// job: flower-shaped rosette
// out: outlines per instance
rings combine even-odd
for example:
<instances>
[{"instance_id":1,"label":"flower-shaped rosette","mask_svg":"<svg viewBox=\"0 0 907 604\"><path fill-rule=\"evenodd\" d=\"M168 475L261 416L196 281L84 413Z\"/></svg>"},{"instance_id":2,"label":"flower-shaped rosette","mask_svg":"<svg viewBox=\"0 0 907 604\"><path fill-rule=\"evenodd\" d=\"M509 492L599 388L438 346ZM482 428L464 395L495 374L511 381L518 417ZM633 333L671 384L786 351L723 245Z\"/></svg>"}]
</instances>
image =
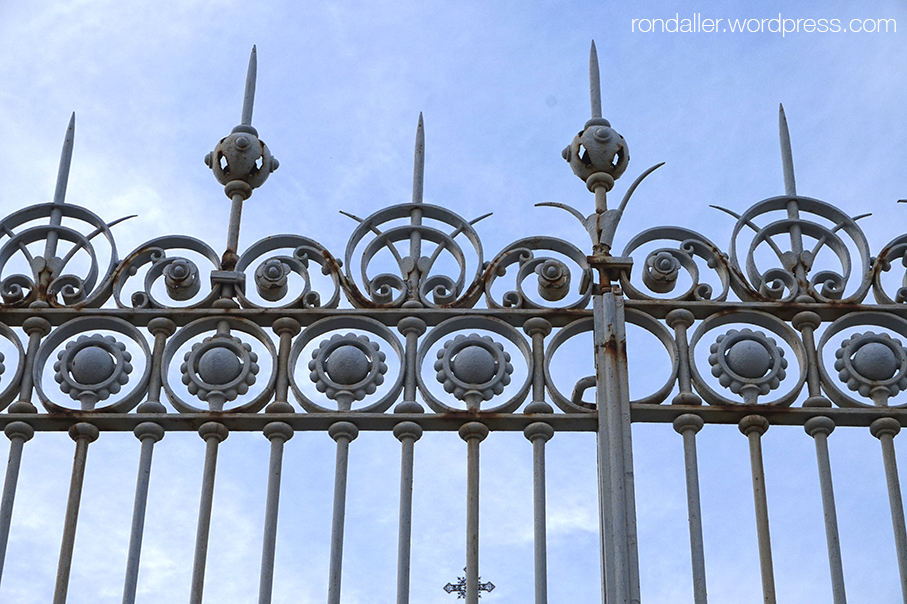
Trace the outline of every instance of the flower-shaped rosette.
<instances>
[{"instance_id":1,"label":"flower-shaped rosette","mask_svg":"<svg viewBox=\"0 0 907 604\"><path fill-rule=\"evenodd\" d=\"M889 397L896 396L900 391L907 390L907 351L899 341L884 333L880 334L867 332L862 334L856 334L844 340L837 351L834 366L838 373L839 379L847 385L849 389L882 405L886 404Z\"/></svg>"},{"instance_id":2,"label":"flower-shaped rosette","mask_svg":"<svg viewBox=\"0 0 907 604\"><path fill-rule=\"evenodd\" d=\"M733 329L718 337L710 349L709 361L712 375L718 378L720 384L734 393L742 395L746 404L755 404L758 396L762 396L779 387L780 383L786 376L787 361L784 357L784 352L777 344L775 340L758 331L754 331L745 328L739 331Z\"/></svg>"},{"instance_id":3,"label":"flower-shaped rosette","mask_svg":"<svg viewBox=\"0 0 907 604\"><path fill-rule=\"evenodd\" d=\"M490 400L494 395L499 395L510 382L513 371L510 354L505 351L502 345L489 337L470 334L469 336L459 335L443 344L443 348L437 352L437 360L434 364L437 379L443 385L444 390L460 400L465 401L469 409L478 409L480 400Z\"/></svg>"},{"instance_id":4,"label":"flower-shaped rosette","mask_svg":"<svg viewBox=\"0 0 907 604\"><path fill-rule=\"evenodd\" d=\"M312 358L309 362L310 378L318 391L324 393L329 399L337 401L341 411L350 411L353 400L362 400L367 395L373 394L384 381L384 376L389 368L385 363L386 355L380 349L378 344L369 340L367 336L348 333L344 335L336 334L328 340L322 341L312 353Z\"/></svg>"},{"instance_id":5,"label":"flower-shaped rosette","mask_svg":"<svg viewBox=\"0 0 907 604\"><path fill-rule=\"evenodd\" d=\"M57 354L58 360L53 366L55 373L54 378L61 390L73 399L81 401L83 410L93 409L96 403L118 393L129 380L128 374L134 369L130 362L132 358L124 343L118 342L114 337L95 334L90 336L83 335L67 343L64 349Z\"/></svg>"},{"instance_id":6,"label":"flower-shaped rosette","mask_svg":"<svg viewBox=\"0 0 907 604\"><path fill-rule=\"evenodd\" d=\"M253 352L250 345L232 336L224 334L217 334L193 345L190 351L184 355L184 362L181 366L182 380L190 393L207 402L212 411L221 411L225 402L235 400L237 396L246 394L260 370L257 354Z\"/></svg>"}]
</instances>

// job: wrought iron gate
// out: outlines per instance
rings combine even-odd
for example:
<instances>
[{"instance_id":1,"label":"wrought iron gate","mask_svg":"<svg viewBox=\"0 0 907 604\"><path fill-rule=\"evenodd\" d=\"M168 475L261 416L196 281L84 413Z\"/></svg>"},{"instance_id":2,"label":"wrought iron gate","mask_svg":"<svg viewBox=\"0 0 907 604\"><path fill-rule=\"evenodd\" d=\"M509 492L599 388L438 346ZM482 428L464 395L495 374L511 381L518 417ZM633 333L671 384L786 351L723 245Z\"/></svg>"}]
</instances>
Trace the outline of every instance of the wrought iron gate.
<instances>
[{"instance_id":1,"label":"wrought iron gate","mask_svg":"<svg viewBox=\"0 0 907 604\"><path fill-rule=\"evenodd\" d=\"M901 585L907 602L907 536L893 441L907 416L899 397L907 387L906 280L891 286L892 263L907 260L907 235L892 241L874 256L856 220L833 205L797 194L786 120L779 115L786 192L733 215L737 221L727 253L698 232L679 227L652 228L633 237L618 256L611 248L624 208L638 185L657 165L641 173L614 208L606 199L630 161L627 143L603 116L594 44L591 59L592 116L562 154L595 197L591 215L556 203L579 219L591 238L591 254L563 240L539 236L514 242L486 262L475 222L442 207L422 203L424 140L421 116L417 131L412 202L384 208L358 221L341 261L315 240L299 234L276 235L239 250L242 205L279 165L252 125L256 62L253 49L241 122L205 159L232 204L226 251L220 255L206 243L182 235L159 236L120 260L111 230L115 224L65 200L75 121L67 132L54 201L21 209L2 220L0 333L6 350L0 422L12 444L0 509L0 572L7 549L21 458L35 432L68 431L76 445L53 602L66 601L87 454L102 431L133 431L142 446L122 601L135 602L154 446L166 433L198 431L206 447L189 602L202 601L219 444L233 431L262 432L271 443L259 602L271 601L284 444L299 431L327 431L337 444L327 602L340 603L348 454L360 431L391 431L401 444L397 603L409 602L413 477L416 443L425 432L456 431L466 444L467 468L464 598L476 604L482 584L479 579L479 481L481 444L490 431L522 431L533 444L535 602L547 602L545 443L559 432L596 433L603 602L608 604L640 602L631 423L669 422L682 437L686 474L694 601L707 602L695 435L707 424L736 424L748 439L764 601L776 601L760 437L772 426L802 426L815 441L834 603L846 602L829 453L828 436L839 426L868 428L880 442L888 486ZM627 326L650 333L670 360L668 379L639 401L629 397ZM595 375L575 376L569 394L558 378L571 368L560 347L590 334Z\"/></svg>"}]
</instances>

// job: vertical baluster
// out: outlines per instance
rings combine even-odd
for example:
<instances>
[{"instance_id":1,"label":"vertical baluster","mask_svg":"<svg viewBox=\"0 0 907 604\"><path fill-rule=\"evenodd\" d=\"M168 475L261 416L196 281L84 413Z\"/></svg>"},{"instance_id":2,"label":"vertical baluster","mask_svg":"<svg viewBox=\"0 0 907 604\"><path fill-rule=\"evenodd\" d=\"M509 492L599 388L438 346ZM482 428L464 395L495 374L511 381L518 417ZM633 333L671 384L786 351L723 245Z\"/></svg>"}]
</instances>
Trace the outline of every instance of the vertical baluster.
<instances>
[{"instance_id":1,"label":"vertical baluster","mask_svg":"<svg viewBox=\"0 0 907 604\"><path fill-rule=\"evenodd\" d=\"M761 445L761 436L769 429L769 422L765 417L758 415L747 415L739 423L739 430L748 437L749 444L758 540L764 601L768 604L775 604L776 600L773 570L764 470Z\"/></svg>"},{"instance_id":2,"label":"vertical baluster","mask_svg":"<svg viewBox=\"0 0 907 604\"><path fill-rule=\"evenodd\" d=\"M3 431L10 440L9 458L0 507L0 579L2 574L7 548L13 508L17 485L24 443L32 438L34 434L34 429L29 423L16 421L8 424Z\"/></svg>"},{"instance_id":3,"label":"vertical baluster","mask_svg":"<svg viewBox=\"0 0 907 604\"><path fill-rule=\"evenodd\" d=\"M547 604L547 548L545 443L553 437L554 431L550 424L535 421L524 429L524 436L533 444L534 558L535 586L535 604ZM523 324L524 331L531 336L533 349L533 369L532 402L525 408L525 413L530 414L552 413L553 409L545 400L544 355L544 338L551 333L552 326L547 320L539 318L531 318Z\"/></svg>"},{"instance_id":4,"label":"vertical baluster","mask_svg":"<svg viewBox=\"0 0 907 604\"><path fill-rule=\"evenodd\" d=\"M149 486L154 444L163 438L164 430L159 424L152 422L143 422L134 428L134 434L141 444L140 458L137 476L136 491L125 577L123 604L133 604L135 600ZM176 326L170 319L159 317L149 321L148 328L154 337L154 347L152 357L152 367L148 389L148 400L137 407L139 413L166 414L166 409L160 402L160 395L162 384L162 357L167 337L175 332Z\"/></svg>"},{"instance_id":5,"label":"vertical baluster","mask_svg":"<svg viewBox=\"0 0 907 604\"><path fill-rule=\"evenodd\" d=\"M698 405L702 402L700 397L692 392L688 337L688 329L694 322L694 315L687 309L675 309L668 313L666 320L668 326L674 329L678 358L678 394L672 399L672 404L683 405Z\"/></svg>"},{"instance_id":6,"label":"vertical baluster","mask_svg":"<svg viewBox=\"0 0 907 604\"><path fill-rule=\"evenodd\" d=\"M707 589L705 569L703 532L702 527L698 465L696 442L696 434L702 429L704 422L700 416L693 414L683 414L675 419L673 423L674 429L683 436L689 527L690 535L694 599L695 604L707 604Z\"/></svg>"},{"instance_id":7,"label":"vertical baluster","mask_svg":"<svg viewBox=\"0 0 907 604\"><path fill-rule=\"evenodd\" d=\"M294 434L292 427L284 422L269 422L264 429L264 434L271 444L264 533L262 551L259 598L259 604L267 604L271 602L273 582L281 476L284 445Z\"/></svg>"},{"instance_id":8,"label":"vertical baluster","mask_svg":"<svg viewBox=\"0 0 907 604\"><path fill-rule=\"evenodd\" d=\"M422 436L422 427L414 422L405 421L397 424L394 429L394 436L402 442L398 542L397 587L397 604L409 604L413 481L414 455L414 443ZM417 370L416 363L418 339L426 330L426 322L416 317L407 317L398 322L397 328L406 338L404 365L404 397L402 402L395 407L395 413L423 413L423 408L415 399L417 388L416 374ZM414 195L417 188L421 201L421 174L418 169L419 155L419 143L417 139L417 168Z\"/></svg>"},{"instance_id":9,"label":"vertical baluster","mask_svg":"<svg viewBox=\"0 0 907 604\"><path fill-rule=\"evenodd\" d=\"M827 545L832 586L833 600L835 604L846 604L844 584L843 569L836 514L836 510L827 438L835 428L835 423L830 417L818 416L809 419L804 426L805 431L815 439L820 486L825 522Z\"/></svg>"},{"instance_id":10,"label":"vertical baluster","mask_svg":"<svg viewBox=\"0 0 907 604\"><path fill-rule=\"evenodd\" d=\"M414 444L422 435L423 430L420 425L414 422L405 421L397 424L394 428L394 435L402 443L401 466L399 524L398 549L397 604L409 604L410 569L412 519L413 489Z\"/></svg>"},{"instance_id":11,"label":"vertical baluster","mask_svg":"<svg viewBox=\"0 0 907 604\"><path fill-rule=\"evenodd\" d=\"M284 444L294 436L293 428L285 422L270 422L265 427L263 433L270 442L270 456L260 578L259 604L269 604L272 598L279 502ZM280 318L275 321L272 328L279 337L279 346L277 362L277 376L275 384L275 401L266 408L268 414L289 414L295 412L287 400L289 387L289 358L292 340L300 331L300 324L292 318Z\"/></svg>"},{"instance_id":12,"label":"vertical baluster","mask_svg":"<svg viewBox=\"0 0 907 604\"><path fill-rule=\"evenodd\" d=\"M229 433L225 425L217 422L205 422L199 429L199 435L206 443L203 477L199 508L199 514L190 593L190 604L201 604L203 592L209 533L212 510L218 447L219 443L224 441L228 437Z\"/></svg>"},{"instance_id":13,"label":"vertical baluster","mask_svg":"<svg viewBox=\"0 0 907 604\"><path fill-rule=\"evenodd\" d=\"M550 424L542 422L535 422L524 428L524 436L533 444L533 486L534 532L535 599L536 604L547 604L547 557L546 534L546 481L545 458L545 443L554 436L554 431Z\"/></svg>"},{"instance_id":14,"label":"vertical baluster","mask_svg":"<svg viewBox=\"0 0 907 604\"><path fill-rule=\"evenodd\" d=\"M887 483L893 528L901 583L902 593L905 603L907 603L907 529L905 529L905 518L893 439L899 432L901 427L898 421L893 418L881 418L874 421L870 427L871 434L880 440Z\"/></svg>"},{"instance_id":15,"label":"vertical baluster","mask_svg":"<svg viewBox=\"0 0 907 604\"><path fill-rule=\"evenodd\" d=\"M34 431L31 425L25 422L12 422L6 426L5 433L11 442L7 469L2 496L0 500L0 578L1 580L7 549L12 515L23 451L24 443L32 438ZM51 325L47 320L39 317L29 317L22 325L29 339L25 356L25 361L20 386L19 400L11 405L8 411L12 414L36 413L37 409L31 402L33 390L33 366L42 337L50 333Z\"/></svg>"},{"instance_id":16,"label":"vertical baluster","mask_svg":"<svg viewBox=\"0 0 907 604\"><path fill-rule=\"evenodd\" d=\"M159 424L152 422L143 422L134 428L134 433L141 443L141 447L130 539L128 551L123 600L123 604L133 604L135 600L146 509L154 444L163 438L164 430Z\"/></svg>"},{"instance_id":17,"label":"vertical baluster","mask_svg":"<svg viewBox=\"0 0 907 604\"><path fill-rule=\"evenodd\" d=\"M332 424L329 429L329 434L337 443L331 543L329 578L328 604L340 604L342 559L345 513L346 490L349 450L349 445L358 435L358 428L352 423L343 421Z\"/></svg>"},{"instance_id":18,"label":"vertical baluster","mask_svg":"<svg viewBox=\"0 0 907 604\"><path fill-rule=\"evenodd\" d=\"M478 604L479 572L479 473L480 469L479 456L480 443L488 434L488 427L479 422L470 422L460 426L459 435L467 444L467 510L466 543L467 547L465 576L466 584L466 604Z\"/></svg>"},{"instance_id":19,"label":"vertical baluster","mask_svg":"<svg viewBox=\"0 0 907 604\"><path fill-rule=\"evenodd\" d=\"M53 604L64 604L66 600L72 560L86 462L89 444L99 437L99 429L90 423L80 422L70 427L69 434L76 444L70 488L65 515L63 534L55 587Z\"/></svg>"}]
</instances>

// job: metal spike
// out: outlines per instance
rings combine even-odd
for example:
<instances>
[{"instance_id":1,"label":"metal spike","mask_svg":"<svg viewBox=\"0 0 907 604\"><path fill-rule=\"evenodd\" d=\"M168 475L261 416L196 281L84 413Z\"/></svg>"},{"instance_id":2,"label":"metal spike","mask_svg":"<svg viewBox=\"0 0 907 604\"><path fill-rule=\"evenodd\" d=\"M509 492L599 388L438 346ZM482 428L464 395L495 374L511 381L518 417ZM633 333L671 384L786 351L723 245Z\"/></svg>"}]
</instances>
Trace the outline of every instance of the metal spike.
<instances>
[{"instance_id":1,"label":"metal spike","mask_svg":"<svg viewBox=\"0 0 907 604\"><path fill-rule=\"evenodd\" d=\"M591 104L591 114L592 118L602 118L602 112L600 73L597 52L594 39L591 44L590 55L590 82Z\"/></svg>"},{"instance_id":2,"label":"metal spike","mask_svg":"<svg viewBox=\"0 0 907 604\"><path fill-rule=\"evenodd\" d=\"M73 112L65 136L61 156L54 195L53 204L58 206L64 204L73 153L75 122L75 112ZM54 208L51 212L49 219L49 225L51 229L48 233L45 242L44 258L48 260L55 257L59 238L58 234L54 229L62 224L63 213L61 208Z\"/></svg>"},{"instance_id":3,"label":"metal spike","mask_svg":"<svg viewBox=\"0 0 907 604\"><path fill-rule=\"evenodd\" d=\"M420 111L417 128L415 144L412 201L413 204L421 204L423 200L424 172L425 158L425 145L423 116Z\"/></svg>"},{"instance_id":4,"label":"metal spike","mask_svg":"<svg viewBox=\"0 0 907 604\"><path fill-rule=\"evenodd\" d=\"M779 104L779 129L781 149L782 167L785 186L785 193L789 196L796 196L796 187L790 137L788 126L783 106Z\"/></svg>"},{"instance_id":5,"label":"metal spike","mask_svg":"<svg viewBox=\"0 0 907 604\"><path fill-rule=\"evenodd\" d=\"M256 46L253 45L249 61L243 105L241 124L251 127L257 74L257 53Z\"/></svg>"},{"instance_id":6,"label":"metal spike","mask_svg":"<svg viewBox=\"0 0 907 604\"><path fill-rule=\"evenodd\" d=\"M66 133L61 154L53 202L55 204L64 204L72 158L74 140L75 120L75 112L73 112Z\"/></svg>"}]
</instances>

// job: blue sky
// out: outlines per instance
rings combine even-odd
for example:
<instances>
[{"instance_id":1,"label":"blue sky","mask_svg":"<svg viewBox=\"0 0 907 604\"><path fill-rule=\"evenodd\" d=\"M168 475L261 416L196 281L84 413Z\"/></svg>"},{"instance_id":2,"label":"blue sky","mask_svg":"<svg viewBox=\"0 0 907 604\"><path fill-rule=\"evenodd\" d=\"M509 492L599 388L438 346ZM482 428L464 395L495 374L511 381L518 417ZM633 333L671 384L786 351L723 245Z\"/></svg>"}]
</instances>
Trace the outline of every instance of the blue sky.
<instances>
[{"instance_id":1,"label":"blue sky","mask_svg":"<svg viewBox=\"0 0 907 604\"><path fill-rule=\"evenodd\" d=\"M554 200L591 212L593 199L559 155L589 116L587 56L592 38L599 48L604 115L628 141L632 162L616 193L652 164L666 162L634 194L614 242L618 251L636 232L665 223L698 230L725 250L735 220L708 207L714 203L740 212L759 200L783 193L777 126L778 103L784 103L790 126L799 193L832 203L851 215L874 213L861 222L874 253L903 230L907 125L903 116L907 79L907 8L895 0L859 6L848 2L642 2L358 3L230 2L133 3L86 1L0 3L0 118L3 122L1 214L51 199L64 130L72 110L77 113L76 144L67 201L88 207L107 220L139 214L113 229L121 257L152 237L173 233L191 235L223 249L230 202L201 160L239 120L248 52L257 43L260 71L253 122L282 166L245 205L240 248L276 233L302 233L341 256L355 224L338 210L363 216L411 197L413 141L418 115L424 113L426 138L425 199L470 219L490 211L494 216L477 225L489 260L509 242L538 233L563 238L586 250L586 234L569 214L534 204ZM716 428L701 437L709 590L713 601L759 602L746 442L735 430ZM668 425L635 427L644 602L692 602L689 580L680 441ZM322 601L326 587L333 444L325 435L299 434L288 445L274 601ZM119 602L138 448L131 435L105 435L91 450L70 602ZM899 592L877 444L866 432L832 436L832 463L843 492L839 496L848 593L853 601L892 601ZM353 444L344 598L350 602L392 601L398 452L387 435L368 434ZM810 439L797 428L791 436L766 435L769 488L780 599L799 602L828 575ZM260 435L232 435L221 449L207 601L252 599L257 590L266 442ZM52 589L72 445L63 435L45 435L46 447L28 447L0 599L43 603ZM487 440L483 481L483 577L500 587L487 601L526 602L531 592L531 473L528 443L518 433ZM186 598L201 467L202 441L169 434L156 454L139 602ZM550 443L551 602L598 599L594 439L559 435ZM451 599L439 589L462 568L464 446L454 435L428 435L417 450L417 506L413 602L442 602ZM898 33L633 33L631 20L693 16L714 18L897 19Z\"/></svg>"}]
</instances>

